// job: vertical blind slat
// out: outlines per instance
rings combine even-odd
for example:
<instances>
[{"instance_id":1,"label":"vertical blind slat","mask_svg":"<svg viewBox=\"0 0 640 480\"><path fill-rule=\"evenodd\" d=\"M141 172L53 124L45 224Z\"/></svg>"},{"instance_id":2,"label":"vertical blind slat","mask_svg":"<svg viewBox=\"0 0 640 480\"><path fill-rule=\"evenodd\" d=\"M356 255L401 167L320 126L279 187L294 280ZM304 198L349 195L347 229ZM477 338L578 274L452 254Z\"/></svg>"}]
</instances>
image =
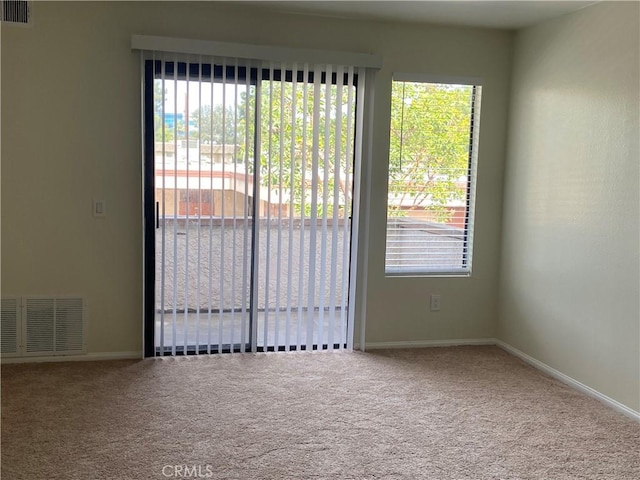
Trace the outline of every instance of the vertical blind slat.
<instances>
[{"instance_id":1,"label":"vertical blind slat","mask_svg":"<svg viewBox=\"0 0 640 480\"><path fill-rule=\"evenodd\" d=\"M166 213L166 201L164 193L166 188L165 159L165 144L164 140L166 135L165 128L165 122L162 121L161 129L162 145L162 216L163 220L162 225L161 248L161 253L160 257L161 265L165 265L166 261L166 224L165 219ZM165 297L166 279L164 269L161 269L160 279L161 283L160 294L160 338L159 343L161 351L164 351L165 337ZM165 65L162 61L161 76L161 85L163 100L161 107L161 118L164 119L165 107L164 97L165 85ZM154 51L153 60L154 69L156 59Z\"/></svg>"},{"instance_id":2,"label":"vertical blind slat","mask_svg":"<svg viewBox=\"0 0 640 480\"><path fill-rule=\"evenodd\" d=\"M257 350L258 338L258 303L256 300L256 292L259 292L260 280L260 267L261 249L259 249L261 232L259 226L260 218L261 192L260 186L261 178L260 168L254 164L253 186L254 196L253 223L252 232L252 257L253 255L251 297L250 301L251 309L250 325L251 337L251 350L254 354ZM261 82L257 80L256 85L254 130L255 140L254 162L259 162L262 155L262 129L259 127L262 114L262 102L263 95Z\"/></svg>"},{"instance_id":3,"label":"vertical blind slat","mask_svg":"<svg viewBox=\"0 0 640 480\"><path fill-rule=\"evenodd\" d=\"M297 348L300 349L303 343L303 322L305 317L309 320L308 315L304 316L303 312L304 284L305 276L303 267L305 258L304 254L305 250L305 238L306 184L305 182L307 173L306 169L307 157L307 140L308 126L307 115L303 115L302 128L301 170L301 182L300 187L302 191L300 198L300 229L298 283L298 317L297 340ZM308 90L309 72L308 64L304 64L303 69L303 97L301 107L302 111L306 111L309 94Z\"/></svg>"},{"instance_id":4,"label":"vertical blind slat","mask_svg":"<svg viewBox=\"0 0 640 480\"><path fill-rule=\"evenodd\" d=\"M279 129L280 135L278 139L279 152L278 161L278 183L277 187L278 195L278 219L277 223L278 227L277 231L276 280L276 294L274 328L274 344L276 347L280 345L279 339L280 316L281 280L282 268L281 270L282 256L282 213L283 173L284 135L285 128L284 126L285 112L284 108L285 98L285 82L280 80L280 96L279 100L280 106L280 118Z\"/></svg>"},{"instance_id":5,"label":"vertical blind slat","mask_svg":"<svg viewBox=\"0 0 640 480\"><path fill-rule=\"evenodd\" d=\"M320 75L314 75L313 94L312 149L312 162L311 177L312 175L310 222L310 235L309 258L308 289L307 308L308 312L307 329L307 345L313 345L313 331L315 304L316 282L316 257L317 231L317 206L320 134L319 121L320 123L320 109L321 87ZM321 340L319 337L316 342L320 344Z\"/></svg>"},{"instance_id":6,"label":"vertical blind slat","mask_svg":"<svg viewBox=\"0 0 640 480\"><path fill-rule=\"evenodd\" d=\"M350 271L355 273L357 264L358 250L359 204L360 194L360 173L362 168L363 144L362 140L354 143L354 169L353 176L351 236L350 239L351 246L350 265ZM363 68L358 68L357 72L358 78L358 88L356 91L356 105L365 105L366 77L366 70ZM355 138L362 139L364 135L364 108L355 108L355 126L354 131ZM347 323L347 347L350 351L353 347L354 325L353 320ZM355 302L349 302L348 307L348 318L353 319L355 316ZM349 284L349 298L354 298L356 282L354 278Z\"/></svg>"},{"instance_id":7,"label":"vertical blind slat","mask_svg":"<svg viewBox=\"0 0 640 480\"><path fill-rule=\"evenodd\" d=\"M225 302L225 277L224 272L226 256L225 243L225 234L226 212L225 208L226 186L225 168L226 160L226 126L227 118L226 105L227 97L226 93L227 75L226 60L222 59L222 77L221 81L222 89L222 102L221 151L222 155L221 162L221 199L220 204L221 208L220 213L220 250L219 283L220 287L219 296L218 335L218 353L223 352L223 326L224 318L223 313Z\"/></svg>"},{"instance_id":8,"label":"vertical blind slat","mask_svg":"<svg viewBox=\"0 0 640 480\"><path fill-rule=\"evenodd\" d=\"M244 188L243 217L243 244L242 267L242 281L241 304L242 315L241 316L241 331L240 350L243 354L246 348L247 338L247 323L249 320L247 306L248 284L249 278L247 274L249 249L248 251L248 243L249 231L248 227L249 215L249 197L248 174L250 139L250 127L249 120L250 116L249 103L248 100L245 104L245 133L244 156L243 162L244 168L243 182ZM245 77L245 95L248 97L250 93L250 76L248 71Z\"/></svg>"},{"instance_id":9,"label":"vertical blind slat","mask_svg":"<svg viewBox=\"0 0 640 480\"><path fill-rule=\"evenodd\" d=\"M209 220L209 256L208 293L208 299L207 334L207 353L211 355L212 337L212 308L214 304L213 295L213 267L214 259L213 240L214 232L213 228L214 208L213 167L214 163L213 158L213 148L210 144L210 163L209 174L211 179L209 193L210 197ZM214 91L214 82L212 78L210 84L211 108L213 112L213 108L215 96ZM214 134L213 127L213 122L210 122L209 131L210 139L213 139ZM211 69L213 72L213 64L210 64Z\"/></svg>"},{"instance_id":10,"label":"vertical blind slat","mask_svg":"<svg viewBox=\"0 0 640 480\"><path fill-rule=\"evenodd\" d=\"M201 235L202 213L202 174L201 135L200 125L202 124L202 60L198 62L198 129L198 157L197 161L198 169L198 184L197 203L198 207L197 228L197 252L196 263L197 267L196 282L196 314L195 337L195 351L199 353L200 341L200 325L201 315L200 311L201 299L200 297L201 293Z\"/></svg>"},{"instance_id":11,"label":"vertical blind slat","mask_svg":"<svg viewBox=\"0 0 640 480\"><path fill-rule=\"evenodd\" d=\"M189 227L190 221L189 209L188 207L190 196L190 163L189 146L187 141L186 156L186 193L187 205L185 223L185 230L186 234L185 245L184 260L185 264L184 269L184 291L185 305L183 317L183 346L185 354L188 348L188 325L189 327L187 302L189 297L189 288L190 284L189 277L189 267L190 231ZM185 97L185 117L185 138L189 138L188 106L189 104L189 90L187 87ZM189 67L189 62L186 62L187 70Z\"/></svg>"},{"instance_id":12,"label":"vertical blind slat","mask_svg":"<svg viewBox=\"0 0 640 480\"><path fill-rule=\"evenodd\" d=\"M233 107L234 111L233 132L233 154L232 158L233 166L233 196L234 200L233 205L233 228L232 259L231 292L231 302L230 307L231 311L230 318L231 325L230 332L230 351L233 352L233 348L235 344L235 333L236 319L235 315L236 305L236 263L237 217L237 168L236 149L238 141L238 62L236 58L234 72L234 96Z\"/></svg>"},{"instance_id":13,"label":"vertical blind slat","mask_svg":"<svg viewBox=\"0 0 640 480\"><path fill-rule=\"evenodd\" d=\"M285 351L290 351L291 333L292 306L291 303L292 298L293 266L293 223L295 214L294 207L294 184L295 172L294 168L296 159L295 155L296 119L297 87L296 83L297 77L297 66L294 62L292 69L291 102L291 110L290 114L291 122L290 168L289 204L288 205L289 212L288 233L287 274L286 319L285 346Z\"/></svg>"},{"instance_id":14,"label":"vertical blind slat","mask_svg":"<svg viewBox=\"0 0 640 480\"><path fill-rule=\"evenodd\" d=\"M339 66L336 73L337 80L336 85L335 116L335 136L333 186L332 217L331 262L329 308L329 333L328 342L329 348L333 348L335 342L334 335L336 311L336 291L338 255L338 237L339 189L341 173L342 124L342 88L344 69Z\"/></svg>"},{"instance_id":15,"label":"vertical blind slat","mask_svg":"<svg viewBox=\"0 0 640 480\"><path fill-rule=\"evenodd\" d=\"M177 145L178 133L177 129L178 125L175 119L173 125L174 149L174 184L176 188L174 190L174 213L173 256L173 269L172 273L173 281L173 294L172 337L172 354L176 355L177 333L177 292L178 284L177 280L178 250L177 238L178 224L178 218L175 212L178 212L178 193L177 184L178 156L177 154L178 150ZM173 68L173 80L172 84L174 89L174 112L177 112L177 68Z\"/></svg>"},{"instance_id":16,"label":"vertical blind slat","mask_svg":"<svg viewBox=\"0 0 640 480\"><path fill-rule=\"evenodd\" d=\"M324 88L324 99L325 103L324 122L324 145L322 173L322 199L321 240L321 253L319 285L319 300L318 311L319 315L318 324L318 348L322 349L325 342L324 337L325 304L326 300L326 265L327 243L327 223L328 197L328 167L330 151L331 111L331 66L327 66L326 77L327 79Z\"/></svg>"},{"instance_id":17,"label":"vertical blind slat","mask_svg":"<svg viewBox=\"0 0 640 480\"><path fill-rule=\"evenodd\" d=\"M267 177L267 196L266 233L267 237L266 244L266 257L264 287L265 302L264 303L263 345L265 349L268 347L269 309L270 311L270 266L271 256L270 252L271 248L271 216L272 194L272 178L271 174L272 166L273 144L273 92L274 88L273 83L274 69L272 63L269 67L269 92L268 109L269 113L268 120L268 128L267 167L266 171Z\"/></svg>"},{"instance_id":18,"label":"vertical blind slat","mask_svg":"<svg viewBox=\"0 0 640 480\"><path fill-rule=\"evenodd\" d=\"M347 112L345 162L345 193L344 197L345 205L344 219L343 240L343 252L348 252L349 243L351 210L351 201L348 194L351 190L350 168L352 159L352 138L353 116L353 89L349 87L347 95ZM341 347L346 341L347 302L349 285L348 268L348 255L344 253L342 261L342 275L341 282L342 286L341 307L341 314L340 316L341 332L346 337L341 340ZM354 71L353 67L348 67L348 86L352 85L354 78Z\"/></svg>"}]
</instances>

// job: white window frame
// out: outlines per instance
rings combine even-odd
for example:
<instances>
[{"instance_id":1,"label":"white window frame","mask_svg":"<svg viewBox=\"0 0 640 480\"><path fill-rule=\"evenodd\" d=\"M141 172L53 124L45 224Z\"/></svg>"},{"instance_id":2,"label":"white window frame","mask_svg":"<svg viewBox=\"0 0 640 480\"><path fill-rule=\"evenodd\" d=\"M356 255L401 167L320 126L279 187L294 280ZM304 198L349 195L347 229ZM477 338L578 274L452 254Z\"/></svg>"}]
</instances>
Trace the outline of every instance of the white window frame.
<instances>
[{"instance_id":1,"label":"white window frame","mask_svg":"<svg viewBox=\"0 0 640 480\"><path fill-rule=\"evenodd\" d=\"M477 86L477 93L473 107L472 126L470 142L471 148L468 167L469 171L469 195L466 207L467 223L465 234L466 262L459 268L445 268L439 269L425 265L420 267L404 267L388 268L387 263L387 250L386 246L388 217L385 221L385 277L417 277L458 276L467 277L471 276L474 244L475 212L480 124L481 112L481 102L483 82L480 77L449 76L409 73L393 73L391 88L394 82L428 83ZM390 196L387 192L387 206Z\"/></svg>"}]
</instances>

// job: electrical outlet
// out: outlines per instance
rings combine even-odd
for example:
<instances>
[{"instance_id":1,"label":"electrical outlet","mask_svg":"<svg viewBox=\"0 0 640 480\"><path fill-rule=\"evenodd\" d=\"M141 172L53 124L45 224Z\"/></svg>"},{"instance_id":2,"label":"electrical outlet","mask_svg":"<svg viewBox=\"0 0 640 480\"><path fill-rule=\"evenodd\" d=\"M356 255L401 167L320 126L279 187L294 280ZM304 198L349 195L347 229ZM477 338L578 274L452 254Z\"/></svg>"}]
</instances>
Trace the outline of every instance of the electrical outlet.
<instances>
[{"instance_id":1,"label":"electrical outlet","mask_svg":"<svg viewBox=\"0 0 640 480\"><path fill-rule=\"evenodd\" d=\"M432 294L430 297L430 310L433 311L440 311L441 307L441 298L440 294Z\"/></svg>"}]
</instances>

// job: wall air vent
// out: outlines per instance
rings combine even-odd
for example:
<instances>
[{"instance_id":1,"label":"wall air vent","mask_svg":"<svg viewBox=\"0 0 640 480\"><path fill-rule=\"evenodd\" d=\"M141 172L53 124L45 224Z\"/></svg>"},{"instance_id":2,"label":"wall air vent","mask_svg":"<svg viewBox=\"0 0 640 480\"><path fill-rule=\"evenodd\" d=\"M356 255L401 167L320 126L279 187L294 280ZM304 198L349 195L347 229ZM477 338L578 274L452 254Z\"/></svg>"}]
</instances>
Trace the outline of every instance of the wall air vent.
<instances>
[{"instance_id":1,"label":"wall air vent","mask_svg":"<svg viewBox=\"0 0 640 480\"><path fill-rule=\"evenodd\" d=\"M18 301L16 297L4 297L1 299L0 314L0 352L3 357L14 356L18 355L19 341L18 336L19 332L18 323Z\"/></svg>"},{"instance_id":2,"label":"wall air vent","mask_svg":"<svg viewBox=\"0 0 640 480\"><path fill-rule=\"evenodd\" d=\"M85 353L85 311L83 297L33 297L24 297L23 310L23 323L24 355L28 356L35 355L64 355Z\"/></svg>"},{"instance_id":3,"label":"wall air vent","mask_svg":"<svg viewBox=\"0 0 640 480\"><path fill-rule=\"evenodd\" d=\"M21 25L31 25L31 1L19 0L0 0L0 18L3 23Z\"/></svg>"}]
</instances>

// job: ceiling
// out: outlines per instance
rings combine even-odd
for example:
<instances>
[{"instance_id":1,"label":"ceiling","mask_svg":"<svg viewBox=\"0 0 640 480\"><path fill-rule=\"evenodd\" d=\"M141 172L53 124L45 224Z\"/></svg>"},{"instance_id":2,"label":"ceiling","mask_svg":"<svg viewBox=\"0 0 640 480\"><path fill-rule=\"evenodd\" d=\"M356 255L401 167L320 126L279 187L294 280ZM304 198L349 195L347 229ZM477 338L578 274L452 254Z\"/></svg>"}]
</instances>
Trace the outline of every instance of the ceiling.
<instances>
[{"instance_id":1,"label":"ceiling","mask_svg":"<svg viewBox=\"0 0 640 480\"><path fill-rule=\"evenodd\" d=\"M240 2L246 5L250 4L255 7L278 12L355 19L469 26L505 29L516 29L532 25L548 19L575 11L598 2L594 1L557 1L553 0L533 1L463 1L459 0L439 1L335 1L254 1Z\"/></svg>"}]
</instances>

